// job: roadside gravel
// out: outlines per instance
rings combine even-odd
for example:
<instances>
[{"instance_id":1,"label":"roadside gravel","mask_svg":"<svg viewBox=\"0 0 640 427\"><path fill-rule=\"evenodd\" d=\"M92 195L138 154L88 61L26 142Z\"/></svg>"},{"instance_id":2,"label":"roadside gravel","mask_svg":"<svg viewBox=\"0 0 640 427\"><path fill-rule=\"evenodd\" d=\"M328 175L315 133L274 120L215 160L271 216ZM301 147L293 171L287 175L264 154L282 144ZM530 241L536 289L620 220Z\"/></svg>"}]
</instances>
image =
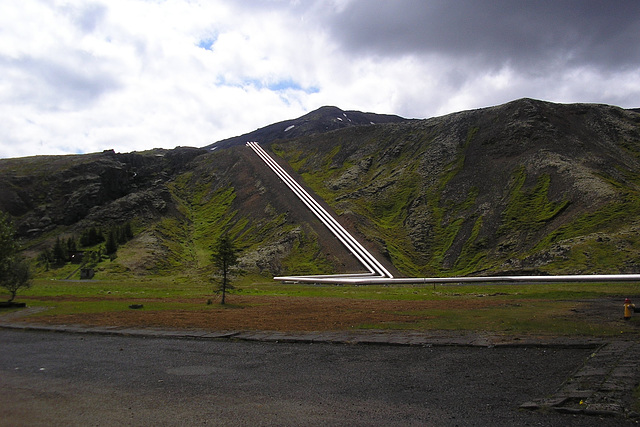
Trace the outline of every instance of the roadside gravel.
<instances>
[{"instance_id":1,"label":"roadside gravel","mask_svg":"<svg viewBox=\"0 0 640 427\"><path fill-rule=\"evenodd\" d=\"M369 345L323 343L318 341L277 342L264 339L239 339L170 338L159 333L134 337L80 333L59 333L5 329L0 329L3 350L0 354L0 405L5 425L302 425L508 425L583 426L634 425L636 420L604 412L592 415L576 412L558 412L545 405L533 410L520 408L522 404L557 395L574 375L582 371L597 349L592 346L581 346L389 345L368 340Z\"/></svg>"}]
</instances>

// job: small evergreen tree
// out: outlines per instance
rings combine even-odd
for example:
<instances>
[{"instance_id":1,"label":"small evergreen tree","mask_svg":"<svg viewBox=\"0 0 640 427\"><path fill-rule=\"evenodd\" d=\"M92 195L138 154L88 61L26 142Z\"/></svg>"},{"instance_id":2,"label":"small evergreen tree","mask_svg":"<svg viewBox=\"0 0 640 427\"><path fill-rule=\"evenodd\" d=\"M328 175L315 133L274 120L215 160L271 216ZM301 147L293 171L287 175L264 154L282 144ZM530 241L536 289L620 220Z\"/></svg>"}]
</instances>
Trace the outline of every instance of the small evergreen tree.
<instances>
[{"instance_id":1,"label":"small evergreen tree","mask_svg":"<svg viewBox=\"0 0 640 427\"><path fill-rule=\"evenodd\" d=\"M232 240L225 234L221 236L212 248L212 254L211 258L216 269L216 274L214 280L219 283L215 291L222 294L221 305L225 304L226 293L234 288L231 284L231 275L238 272L236 268L239 262L238 258L239 250L235 246Z\"/></svg>"},{"instance_id":2,"label":"small evergreen tree","mask_svg":"<svg viewBox=\"0 0 640 427\"><path fill-rule=\"evenodd\" d=\"M107 255L113 255L117 252L118 246L118 242L115 229L111 229L109 233L108 234L105 246L105 251Z\"/></svg>"},{"instance_id":3,"label":"small evergreen tree","mask_svg":"<svg viewBox=\"0 0 640 427\"><path fill-rule=\"evenodd\" d=\"M53 263L59 266L63 265L67 262L68 256L66 249L66 245L65 245L60 237L57 237L55 244L53 248Z\"/></svg>"},{"instance_id":4,"label":"small evergreen tree","mask_svg":"<svg viewBox=\"0 0 640 427\"><path fill-rule=\"evenodd\" d=\"M45 269L45 271L49 271L50 266L53 262L53 254L51 250L52 249L46 248L48 249L45 249L38 255L36 264L41 267Z\"/></svg>"}]
</instances>

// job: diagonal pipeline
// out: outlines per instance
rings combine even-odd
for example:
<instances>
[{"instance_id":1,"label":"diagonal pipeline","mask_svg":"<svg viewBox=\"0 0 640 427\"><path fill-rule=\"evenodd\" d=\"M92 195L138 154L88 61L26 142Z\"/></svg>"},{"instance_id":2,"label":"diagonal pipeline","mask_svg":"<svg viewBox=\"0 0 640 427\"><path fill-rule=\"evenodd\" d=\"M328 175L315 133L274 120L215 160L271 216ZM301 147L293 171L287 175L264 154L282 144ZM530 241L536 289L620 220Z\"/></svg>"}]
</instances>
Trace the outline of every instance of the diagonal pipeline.
<instances>
[{"instance_id":1,"label":"diagonal pipeline","mask_svg":"<svg viewBox=\"0 0 640 427\"><path fill-rule=\"evenodd\" d=\"M247 142L247 146L251 148L281 179L296 195L345 246L363 265L369 271L369 275L377 275L383 278L392 278L391 273L347 231L303 188L276 162L255 142ZM312 276L320 278L325 276ZM343 275L340 277L347 277Z\"/></svg>"}]
</instances>

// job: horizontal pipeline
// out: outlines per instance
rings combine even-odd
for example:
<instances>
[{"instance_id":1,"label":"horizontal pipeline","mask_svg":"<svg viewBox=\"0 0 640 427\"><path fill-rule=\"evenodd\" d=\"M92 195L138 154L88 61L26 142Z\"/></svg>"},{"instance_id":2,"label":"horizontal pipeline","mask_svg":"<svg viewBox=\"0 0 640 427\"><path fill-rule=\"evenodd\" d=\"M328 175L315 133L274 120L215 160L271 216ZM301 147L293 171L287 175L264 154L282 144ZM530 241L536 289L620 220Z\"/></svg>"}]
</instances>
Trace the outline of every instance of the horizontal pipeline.
<instances>
[{"instance_id":1,"label":"horizontal pipeline","mask_svg":"<svg viewBox=\"0 0 640 427\"><path fill-rule=\"evenodd\" d=\"M640 282L640 274L609 274L599 275L560 275L538 276L497 276L451 277L402 278L364 277L357 277L336 275L332 276L325 275L321 276L290 276L274 277L274 280L289 282L339 284L354 284L358 285L373 284L424 284L467 283L520 283L524 282L531 283L559 283L582 282Z\"/></svg>"}]
</instances>

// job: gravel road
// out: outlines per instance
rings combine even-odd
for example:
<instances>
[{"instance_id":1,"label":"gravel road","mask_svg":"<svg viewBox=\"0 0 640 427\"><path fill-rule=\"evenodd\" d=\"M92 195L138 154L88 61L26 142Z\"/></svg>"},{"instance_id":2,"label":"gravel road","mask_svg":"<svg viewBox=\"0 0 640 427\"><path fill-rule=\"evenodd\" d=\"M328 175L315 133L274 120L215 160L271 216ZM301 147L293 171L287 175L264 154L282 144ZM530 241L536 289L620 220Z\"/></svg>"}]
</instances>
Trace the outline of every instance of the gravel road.
<instances>
[{"instance_id":1,"label":"gravel road","mask_svg":"<svg viewBox=\"0 0 640 427\"><path fill-rule=\"evenodd\" d=\"M139 338L0 330L0 426L137 425L215 425L236 426L273 425L336 426L415 425L460 426L471 425L618 426L627 424L625 419L605 418L518 409L521 403L552 394L572 372L581 366L592 350L582 349L444 347L408 347L365 345L299 344Z\"/></svg>"}]
</instances>

